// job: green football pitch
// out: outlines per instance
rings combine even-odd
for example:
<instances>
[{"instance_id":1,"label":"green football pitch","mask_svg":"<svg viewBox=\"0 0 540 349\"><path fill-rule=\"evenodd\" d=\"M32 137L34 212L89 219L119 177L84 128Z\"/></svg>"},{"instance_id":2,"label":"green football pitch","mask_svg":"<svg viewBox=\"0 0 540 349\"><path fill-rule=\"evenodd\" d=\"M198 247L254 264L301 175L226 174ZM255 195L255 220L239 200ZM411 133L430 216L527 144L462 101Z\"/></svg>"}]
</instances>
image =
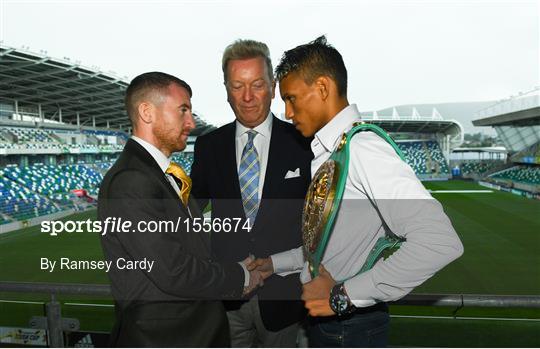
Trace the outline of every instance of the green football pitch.
<instances>
[{"instance_id":1,"label":"green football pitch","mask_svg":"<svg viewBox=\"0 0 540 349\"><path fill-rule=\"evenodd\" d=\"M464 255L416 289L414 293L521 295L540 295L540 201L528 199L508 193L489 190L472 182L460 181L424 182L425 187L433 191L432 195L442 203L465 247ZM390 346L443 346L540 347L540 311L531 309L509 309L465 308L461 309L426 307L391 306L392 320ZM39 227L32 227L0 235L0 280L9 281L106 284L108 280L105 271L78 271L56 270L52 272L40 270L40 258L58 259L64 257L82 260L103 259L98 234L86 233L62 233L55 237L41 232ZM110 331L113 321L112 300L93 297L58 296L63 304L62 316L80 318L82 330ZM0 293L0 326L27 326L30 316L43 314L43 302L49 300L47 295ZM96 218L95 211L69 216L66 220L83 220Z\"/></svg>"}]
</instances>

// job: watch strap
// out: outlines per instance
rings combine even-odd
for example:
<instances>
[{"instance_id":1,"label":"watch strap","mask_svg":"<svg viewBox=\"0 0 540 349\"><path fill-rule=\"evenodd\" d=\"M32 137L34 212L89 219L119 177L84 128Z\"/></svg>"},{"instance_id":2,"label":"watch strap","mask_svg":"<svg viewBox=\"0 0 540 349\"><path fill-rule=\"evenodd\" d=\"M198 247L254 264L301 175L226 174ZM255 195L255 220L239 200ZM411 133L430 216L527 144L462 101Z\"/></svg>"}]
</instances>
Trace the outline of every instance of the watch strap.
<instances>
[{"instance_id":1,"label":"watch strap","mask_svg":"<svg viewBox=\"0 0 540 349\"><path fill-rule=\"evenodd\" d=\"M347 315L355 311L356 309L346 292L345 288L344 283L337 283L332 289L330 295L330 305L333 311L339 316Z\"/></svg>"}]
</instances>

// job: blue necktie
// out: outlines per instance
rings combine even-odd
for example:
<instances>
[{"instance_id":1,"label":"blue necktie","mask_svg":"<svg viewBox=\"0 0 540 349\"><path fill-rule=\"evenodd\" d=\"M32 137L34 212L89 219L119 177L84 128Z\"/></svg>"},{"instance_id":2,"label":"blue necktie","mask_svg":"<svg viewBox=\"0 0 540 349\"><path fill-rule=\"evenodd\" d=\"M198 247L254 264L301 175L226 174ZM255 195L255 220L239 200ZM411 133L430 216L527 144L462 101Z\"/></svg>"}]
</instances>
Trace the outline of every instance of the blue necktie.
<instances>
[{"instance_id":1,"label":"blue necktie","mask_svg":"<svg viewBox=\"0 0 540 349\"><path fill-rule=\"evenodd\" d=\"M248 136L248 141L243 150L239 168L239 181L243 204L244 210L247 218L250 219L250 225L252 225L257 214L259 202L258 198L259 176L260 167L259 166L258 153L252 141L258 132L251 130L247 132Z\"/></svg>"}]
</instances>

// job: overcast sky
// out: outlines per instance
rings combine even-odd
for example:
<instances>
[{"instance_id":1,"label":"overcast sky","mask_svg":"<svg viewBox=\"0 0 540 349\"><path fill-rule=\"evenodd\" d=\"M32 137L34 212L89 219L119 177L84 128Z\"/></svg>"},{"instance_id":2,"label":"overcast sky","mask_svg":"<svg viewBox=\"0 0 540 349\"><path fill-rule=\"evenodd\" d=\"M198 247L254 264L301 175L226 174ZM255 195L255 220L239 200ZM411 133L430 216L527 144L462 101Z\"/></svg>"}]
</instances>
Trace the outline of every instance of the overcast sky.
<instances>
[{"instance_id":1,"label":"overcast sky","mask_svg":"<svg viewBox=\"0 0 540 349\"><path fill-rule=\"evenodd\" d=\"M112 71L128 80L143 72L157 70L173 74L187 81L194 90L193 105L209 122L220 125L233 119L232 111L227 103L221 69L221 55L226 45L239 38L249 38L266 42L270 48L274 67L284 51L324 34L343 56L349 72L349 100L364 111L386 108L394 105L492 100L504 98L539 86L539 23L540 1L509 1L386 1L382 0L364 1L266 1L260 0L238 1L45 1L0 0L0 39L6 45L19 48L24 45L34 52L45 50L49 56L56 58L68 57L86 66L97 66L105 72ZM278 92L271 109L279 115L284 111Z\"/></svg>"}]
</instances>

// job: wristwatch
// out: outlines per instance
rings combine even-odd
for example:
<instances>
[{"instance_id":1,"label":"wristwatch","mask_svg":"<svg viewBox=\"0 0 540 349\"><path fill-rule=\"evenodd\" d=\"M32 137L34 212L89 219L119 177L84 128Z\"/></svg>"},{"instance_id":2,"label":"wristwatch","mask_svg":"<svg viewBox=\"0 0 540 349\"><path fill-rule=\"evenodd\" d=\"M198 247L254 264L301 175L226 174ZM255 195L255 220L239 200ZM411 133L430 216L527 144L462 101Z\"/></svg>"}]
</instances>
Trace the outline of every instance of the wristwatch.
<instances>
[{"instance_id":1,"label":"wristwatch","mask_svg":"<svg viewBox=\"0 0 540 349\"><path fill-rule=\"evenodd\" d=\"M330 293L330 306L333 311L339 316L347 315L355 311L356 307L352 303L350 299L345 290L344 283L337 283L332 289Z\"/></svg>"}]
</instances>

